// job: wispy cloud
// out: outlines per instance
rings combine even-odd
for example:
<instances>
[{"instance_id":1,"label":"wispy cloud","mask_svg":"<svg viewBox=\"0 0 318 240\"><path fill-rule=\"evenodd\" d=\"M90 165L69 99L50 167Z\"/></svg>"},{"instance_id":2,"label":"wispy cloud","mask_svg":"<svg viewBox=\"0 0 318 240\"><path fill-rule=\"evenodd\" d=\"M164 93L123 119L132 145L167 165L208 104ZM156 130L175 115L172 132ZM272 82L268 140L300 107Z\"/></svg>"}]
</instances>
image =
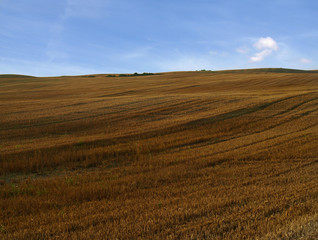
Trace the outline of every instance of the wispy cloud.
<instances>
[{"instance_id":1,"label":"wispy cloud","mask_svg":"<svg viewBox=\"0 0 318 240\"><path fill-rule=\"evenodd\" d=\"M222 51L209 51L208 53L210 54L208 55L220 57L223 58L227 57L229 54L228 52Z\"/></svg>"},{"instance_id":2,"label":"wispy cloud","mask_svg":"<svg viewBox=\"0 0 318 240\"><path fill-rule=\"evenodd\" d=\"M0 65L1 73L16 74L22 74L38 76L49 76L72 75L77 75L102 72L108 71L105 69L99 69L76 65L66 62L53 63L49 61L40 61L24 60L12 58L0 57Z\"/></svg>"},{"instance_id":3,"label":"wispy cloud","mask_svg":"<svg viewBox=\"0 0 318 240\"><path fill-rule=\"evenodd\" d=\"M238 48L237 47L236 52L241 54L245 54L249 53L250 49L246 46L242 46Z\"/></svg>"},{"instance_id":4,"label":"wispy cloud","mask_svg":"<svg viewBox=\"0 0 318 240\"><path fill-rule=\"evenodd\" d=\"M50 26L49 31L49 38L46 45L47 45L45 51L47 58L51 61L62 59L67 59L68 55L65 50L61 48L61 40L64 30L64 25L63 20L59 19L57 19L57 21Z\"/></svg>"},{"instance_id":5,"label":"wispy cloud","mask_svg":"<svg viewBox=\"0 0 318 240\"><path fill-rule=\"evenodd\" d=\"M93 19L93 21L100 21L99 17L100 18L104 17L106 12L106 8L111 0L93 0L89 1L83 0L64 0L64 4L61 9L60 13L48 28L49 33L49 37L46 43L46 48L44 52L46 55L49 61L58 61L72 58L69 53L71 46L64 41L67 40L66 34L70 27L72 27L70 20L74 18L81 18L85 20L89 19Z\"/></svg>"},{"instance_id":6,"label":"wispy cloud","mask_svg":"<svg viewBox=\"0 0 318 240\"><path fill-rule=\"evenodd\" d=\"M128 60L126 59L134 59L141 58L147 56L149 52L152 48L153 47L147 46L146 47L142 47L126 53L120 56L120 58Z\"/></svg>"},{"instance_id":7,"label":"wispy cloud","mask_svg":"<svg viewBox=\"0 0 318 240\"><path fill-rule=\"evenodd\" d=\"M278 51L278 45L276 41L270 37L265 37L267 38L259 38L257 42L253 45L256 50L260 50L255 55L250 58L251 61L253 62L257 62L261 61L267 56L271 55L274 51Z\"/></svg>"},{"instance_id":8,"label":"wispy cloud","mask_svg":"<svg viewBox=\"0 0 318 240\"><path fill-rule=\"evenodd\" d=\"M63 18L93 18L98 18L105 15L105 8L106 6L109 2L109 0L89 0L91 1L83 0L66 0L66 4L65 6Z\"/></svg>"},{"instance_id":9,"label":"wispy cloud","mask_svg":"<svg viewBox=\"0 0 318 240\"><path fill-rule=\"evenodd\" d=\"M308 64L312 63L312 60L307 58L301 58L300 60L299 58L300 63Z\"/></svg>"},{"instance_id":10,"label":"wispy cloud","mask_svg":"<svg viewBox=\"0 0 318 240\"><path fill-rule=\"evenodd\" d=\"M253 62L257 62L262 61L265 57L270 55L272 52L272 50L270 49L266 49L262 51L257 53L252 57L249 59Z\"/></svg>"},{"instance_id":11,"label":"wispy cloud","mask_svg":"<svg viewBox=\"0 0 318 240\"><path fill-rule=\"evenodd\" d=\"M188 56L184 55L185 56L178 56L172 57L169 59L163 59L162 61L158 61L156 62L157 68L161 70L162 71L187 71L205 69L211 69L211 60L205 57L192 56Z\"/></svg>"}]
</instances>

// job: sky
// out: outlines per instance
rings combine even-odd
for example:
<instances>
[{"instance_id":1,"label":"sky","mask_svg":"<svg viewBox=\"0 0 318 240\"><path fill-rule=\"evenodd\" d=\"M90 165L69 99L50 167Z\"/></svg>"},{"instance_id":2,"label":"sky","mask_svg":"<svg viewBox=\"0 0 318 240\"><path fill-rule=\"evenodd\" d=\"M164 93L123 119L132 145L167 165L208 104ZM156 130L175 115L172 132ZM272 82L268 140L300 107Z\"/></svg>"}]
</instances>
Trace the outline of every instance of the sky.
<instances>
[{"instance_id":1,"label":"sky","mask_svg":"<svg viewBox=\"0 0 318 240\"><path fill-rule=\"evenodd\" d=\"M0 0L0 74L23 74L37 76L55 76L105 73L164 72L172 71L215 70L253 68L276 68L318 69L318 0L144 0L13 0Z\"/></svg>"}]
</instances>

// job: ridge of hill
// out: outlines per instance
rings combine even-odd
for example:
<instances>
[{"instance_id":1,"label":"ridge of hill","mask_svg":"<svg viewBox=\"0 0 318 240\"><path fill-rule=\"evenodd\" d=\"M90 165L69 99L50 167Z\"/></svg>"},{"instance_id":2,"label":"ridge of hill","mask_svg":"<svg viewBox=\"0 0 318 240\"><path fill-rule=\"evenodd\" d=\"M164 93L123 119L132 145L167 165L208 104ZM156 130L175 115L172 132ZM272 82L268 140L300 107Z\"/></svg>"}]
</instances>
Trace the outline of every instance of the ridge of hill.
<instances>
[{"instance_id":1,"label":"ridge of hill","mask_svg":"<svg viewBox=\"0 0 318 240\"><path fill-rule=\"evenodd\" d=\"M252 69L242 69L224 70L216 71L214 72L225 73L267 73L265 72L272 73L318 73L318 70L303 70L297 69L279 68L256 68Z\"/></svg>"},{"instance_id":2,"label":"ridge of hill","mask_svg":"<svg viewBox=\"0 0 318 240\"><path fill-rule=\"evenodd\" d=\"M15 74L0 74L0 78L34 78L34 76L27 75Z\"/></svg>"},{"instance_id":3,"label":"ridge of hill","mask_svg":"<svg viewBox=\"0 0 318 240\"><path fill-rule=\"evenodd\" d=\"M277 68L253 68L251 69L241 69L219 70L198 70L201 72L226 73L279 73L318 73L318 70L303 70L299 69ZM143 72L145 73L122 74L124 73L104 74L101 73L97 74L73 75L57 76L55 77L94 77L103 76L105 75L109 77L140 76L145 76L163 74L161 73L151 73ZM0 78L34 78L35 76L28 75L14 74L0 74ZM198 72L199 71L177 71L178 72ZM175 71L171 71L170 73L172 73ZM165 73L169 73L169 72L163 72Z\"/></svg>"}]
</instances>

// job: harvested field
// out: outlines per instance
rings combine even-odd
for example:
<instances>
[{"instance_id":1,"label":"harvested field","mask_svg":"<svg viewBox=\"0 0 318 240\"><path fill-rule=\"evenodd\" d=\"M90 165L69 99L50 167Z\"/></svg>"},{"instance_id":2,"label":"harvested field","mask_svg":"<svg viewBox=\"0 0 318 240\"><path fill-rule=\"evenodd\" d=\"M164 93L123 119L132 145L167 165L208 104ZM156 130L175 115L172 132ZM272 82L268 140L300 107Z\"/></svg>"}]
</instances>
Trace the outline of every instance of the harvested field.
<instances>
[{"instance_id":1,"label":"harvested field","mask_svg":"<svg viewBox=\"0 0 318 240\"><path fill-rule=\"evenodd\" d=\"M318 191L318 73L314 71L300 71L281 69L259 69L253 70L210 72L177 72L121 77L117 75L71 76L42 78L14 75L0 75L0 239L293 239L317 236Z\"/></svg>"}]
</instances>

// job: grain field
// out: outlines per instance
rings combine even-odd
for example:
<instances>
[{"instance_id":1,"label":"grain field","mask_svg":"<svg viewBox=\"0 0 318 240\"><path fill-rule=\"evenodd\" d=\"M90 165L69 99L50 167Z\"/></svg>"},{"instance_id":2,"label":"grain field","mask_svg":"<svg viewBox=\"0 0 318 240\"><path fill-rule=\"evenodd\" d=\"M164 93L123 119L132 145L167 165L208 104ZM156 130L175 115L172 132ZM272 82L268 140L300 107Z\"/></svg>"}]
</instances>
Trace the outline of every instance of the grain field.
<instances>
[{"instance_id":1,"label":"grain field","mask_svg":"<svg viewBox=\"0 0 318 240\"><path fill-rule=\"evenodd\" d=\"M300 239L313 239L317 237L318 209L318 73L314 71L299 71L280 69L254 69L256 70L224 71L171 72L151 75L110 75L104 74L81 76L43 77L39 78L19 75L1 75L0 81L0 239L7 239Z\"/></svg>"}]
</instances>

